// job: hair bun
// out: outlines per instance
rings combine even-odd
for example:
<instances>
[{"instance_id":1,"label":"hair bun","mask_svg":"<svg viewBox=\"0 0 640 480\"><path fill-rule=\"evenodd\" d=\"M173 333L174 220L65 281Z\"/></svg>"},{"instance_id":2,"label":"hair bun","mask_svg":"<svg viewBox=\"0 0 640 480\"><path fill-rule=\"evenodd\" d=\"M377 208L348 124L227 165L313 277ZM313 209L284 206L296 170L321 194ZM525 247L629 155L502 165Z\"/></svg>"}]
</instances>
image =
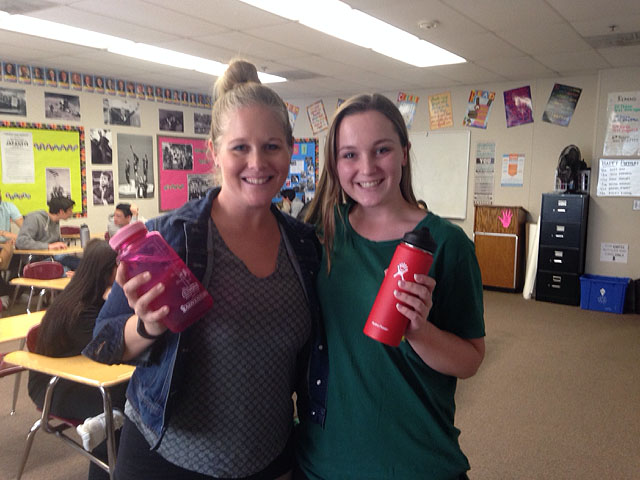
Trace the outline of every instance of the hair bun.
<instances>
[{"instance_id":1,"label":"hair bun","mask_svg":"<svg viewBox=\"0 0 640 480\"><path fill-rule=\"evenodd\" d=\"M216 81L214 88L214 95L216 100L229 91L239 85L247 83L260 83L256 66L249 62L244 60L232 60L224 74Z\"/></svg>"}]
</instances>

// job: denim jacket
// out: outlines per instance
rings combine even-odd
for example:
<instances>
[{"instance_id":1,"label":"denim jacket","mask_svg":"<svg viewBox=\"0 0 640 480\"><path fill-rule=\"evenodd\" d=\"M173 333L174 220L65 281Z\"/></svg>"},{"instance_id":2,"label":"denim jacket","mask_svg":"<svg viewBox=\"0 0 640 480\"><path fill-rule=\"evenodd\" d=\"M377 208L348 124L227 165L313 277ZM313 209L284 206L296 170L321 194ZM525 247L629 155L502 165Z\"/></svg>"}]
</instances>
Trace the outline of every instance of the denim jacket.
<instances>
[{"instance_id":1,"label":"denim jacket","mask_svg":"<svg viewBox=\"0 0 640 480\"><path fill-rule=\"evenodd\" d=\"M313 321L312 336L298 371L298 409L317 423L324 425L328 371L328 356L315 285L315 279L319 268L320 248L312 227L283 214L272 205L271 210L278 222L287 252L305 293ZM144 352L129 363L137 365L127 391L127 398L144 423L156 435L156 442L152 447L157 449L167 426L167 421L171 412L172 400L180 391L184 358L189 345L184 337L190 333L188 329L178 334L167 331ZM185 262L197 278L201 281L212 264L211 253L207 251L208 224L213 200L219 191L217 187L209 191L205 198L189 202L175 211L148 221L146 225L149 230L157 230ZM130 307L122 289L118 284L114 284L109 296L96 321L93 339L83 351L83 355L100 362L110 364L121 363L124 350L124 325L134 312Z\"/></svg>"}]
</instances>

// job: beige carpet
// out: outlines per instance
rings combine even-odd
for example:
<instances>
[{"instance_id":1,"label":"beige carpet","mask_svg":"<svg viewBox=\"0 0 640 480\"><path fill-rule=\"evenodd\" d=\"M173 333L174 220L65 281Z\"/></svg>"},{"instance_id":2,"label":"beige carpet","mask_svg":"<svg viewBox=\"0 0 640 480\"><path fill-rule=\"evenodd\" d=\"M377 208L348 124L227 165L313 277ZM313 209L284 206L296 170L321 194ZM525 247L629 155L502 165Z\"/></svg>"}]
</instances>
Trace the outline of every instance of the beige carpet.
<instances>
[{"instance_id":1,"label":"beige carpet","mask_svg":"<svg viewBox=\"0 0 640 480\"><path fill-rule=\"evenodd\" d=\"M583 480L640 479L640 315L618 315L587 311L574 307L525 300L518 294L485 291L485 310L487 354L479 373L471 379L459 382L457 422L461 432L460 442L472 465L471 480L524 479L579 479ZM8 416L13 378L0 379L0 480L14 479L27 431L38 415L26 394L26 383L24 379L17 415ZM89 462L51 436L38 433L23 479L74 480L85 479ZM9 351L14 345L2 344L2 351Z\"/></svg>"}]
</instances>

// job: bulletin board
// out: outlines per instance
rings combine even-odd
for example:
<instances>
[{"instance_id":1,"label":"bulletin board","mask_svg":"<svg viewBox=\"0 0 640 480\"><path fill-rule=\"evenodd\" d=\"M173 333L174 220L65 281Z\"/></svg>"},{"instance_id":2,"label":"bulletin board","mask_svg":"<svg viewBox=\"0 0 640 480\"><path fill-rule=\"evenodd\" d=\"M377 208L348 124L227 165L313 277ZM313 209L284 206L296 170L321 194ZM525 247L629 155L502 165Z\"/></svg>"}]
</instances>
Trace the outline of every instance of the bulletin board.
<instances>
[{"instance_id":1,"label":"bulletin board","mask_svg":"<svg viewBox=\"0 0 640 480\"><path fill-rule=\"evenodd\" d=\"M318 179L318 140L315 138L294 139L292 155L290 165L289 173L282 188L285 189L293 189L297 197L305 203L307 203L315 196L315 192ZM273 201L278 202L282 200L279 194Z\"/></svg>"},{"instance_id":2,"label":"bulletin board","mask_svg":"<svg viewBox=\"0 0 640 480\"><path fill-rule=\"evenodd\" d=\"M444 218L461 219L466 219L467 203L470 136L469 130L457 131L452 130L442 132L414 133L410 134L412 158L412 183L414 192L417 198L425 201L430 211Z\"/></svg>"},{"instance_id":3,"label":"bulletin board","mask_svg":"<svg viewBox=\"0 0 640 480\"><path fill-rule=\"evenodd\" d=\"M76 202L73 208L74 217L85 217L87 212L86 169L84 127L22 122L0 121L0 186L3 201L11 201L24 214L36 210L48 210L47 203L52 195L67 196Z\"/></svg>"},{"instance_id":4,"label":"bulletin board","mask_svg":"<svg viewBox=\"0 0 640 480\"><path fill-rule=\"evenodd\" d=\"M207 154L207 148L206 139L165 136L157 135L157 141L159 184L159 211L166 211L172 210L181 206L191 199L203 197L208 189L213 185L213 165L212 160Z\"/></svg>"}]
</instances>

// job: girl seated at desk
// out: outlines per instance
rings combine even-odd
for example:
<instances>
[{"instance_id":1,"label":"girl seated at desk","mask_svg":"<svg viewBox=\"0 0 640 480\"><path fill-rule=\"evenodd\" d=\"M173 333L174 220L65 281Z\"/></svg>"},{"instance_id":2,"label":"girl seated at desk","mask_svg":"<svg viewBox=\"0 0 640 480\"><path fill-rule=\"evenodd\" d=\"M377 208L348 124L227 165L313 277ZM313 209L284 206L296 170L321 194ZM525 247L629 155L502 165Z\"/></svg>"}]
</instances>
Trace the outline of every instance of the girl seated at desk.
<instances>
[{"instance_id":1,"label":"girl seated at desk","mask_svg":"<svg viewBox=\"0 0 640 480\"><path fill-rule=\"evenodd\" d=\"M78 269L66 288L57 295L45 314L40 325L35 353L53 357L69 357L79 355L92 338L92 334L95 321L115 278L116 266L116 254L104 240L92 239L88 243ZM61 379L55 388L51 409L53 415L69 418L82 419L95 416L103 412L103 403L100 391L96 388ZM42 373L30 371L28 388L30 397L39 408L43 406L45 394L50 377ZM111 389L113 407L123 410L127 382ZM107 474L92 462L89 471L89 479L109 478ZM107 460L105 441L92 452L97 456Z\"/></svg>"}]
</instances>

